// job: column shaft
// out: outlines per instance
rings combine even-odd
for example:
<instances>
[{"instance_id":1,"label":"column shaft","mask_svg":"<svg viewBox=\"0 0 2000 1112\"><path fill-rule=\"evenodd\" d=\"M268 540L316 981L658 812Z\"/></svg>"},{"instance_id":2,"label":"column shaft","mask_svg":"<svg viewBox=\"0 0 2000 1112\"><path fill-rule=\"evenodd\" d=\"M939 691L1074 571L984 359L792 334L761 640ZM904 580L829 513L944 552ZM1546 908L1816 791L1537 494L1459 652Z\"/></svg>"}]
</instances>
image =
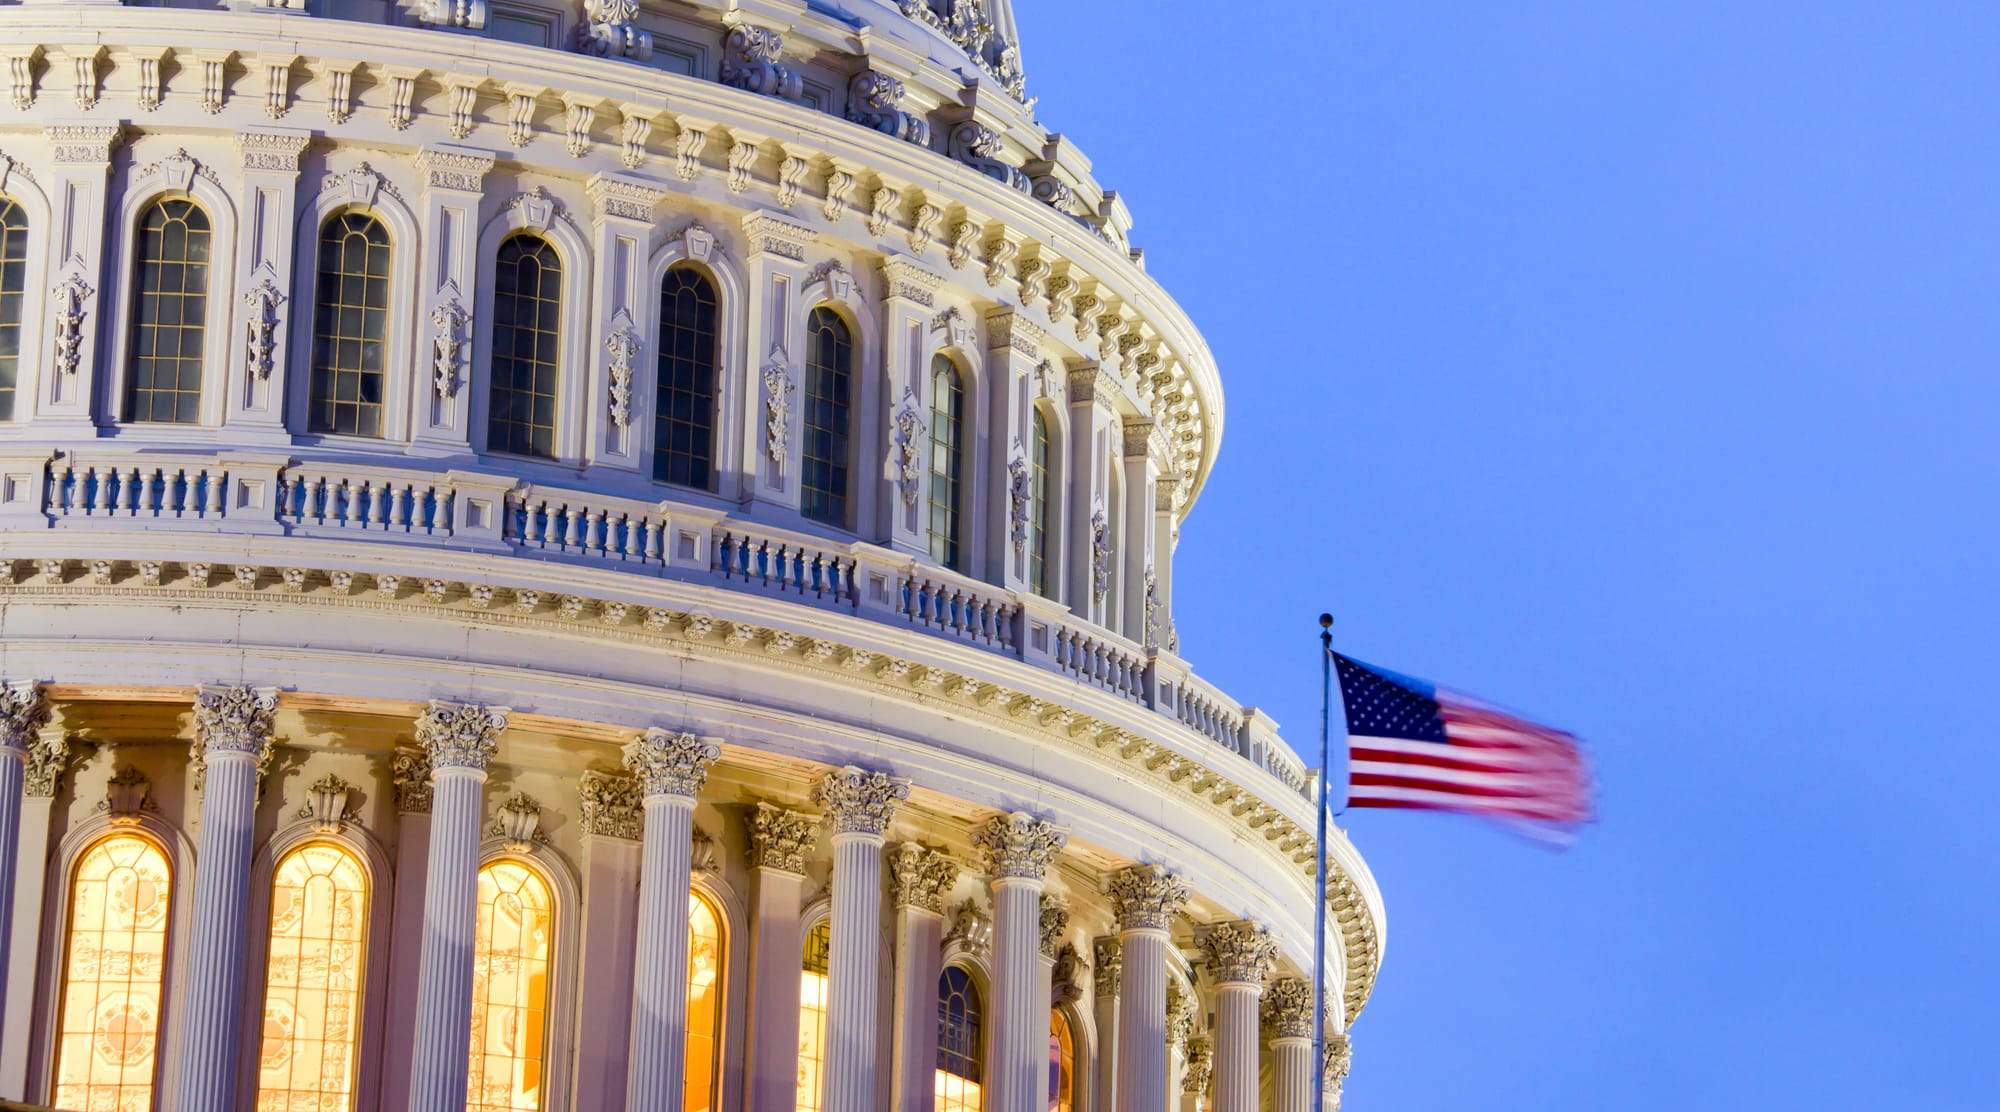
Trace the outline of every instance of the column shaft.
<instances>
[{"instance_id":1,"label":"column shaft","mask_svg":"<svg viewBox=\"0 0 2000 1112\"><path fill-rule=\"evenodd\" d=\"M13 855L29 866L16 874L11 924L1 924L12 934L8 959L10 970L5 997L6 1028L18 1032L27 1031L35 1009L36 972L42 947L42 920L53 798L39 794L25 799ZM24 1101L27 1095L27 1038L0 1039L0 1098Z\"/></svg>"},{"instance_id":2,"label":"column shaft","mask_svg":"<svg viewBox=\"0 0 2000 1112\"><path fill-rule=\"evenodd\" d=\"M878 1024L878 978L880 962L882 835L848 832L834 835L826 1077L821 1108L826 1112L876 1112Z\"/></svg>"},{"instance_id":3,"label":"column shaft","mask_svg":"<svg viewBox=\"0 0 2000 1112\"><path fill-rule=\"evenodd\" d=\"M935 1105L938 979L941 973L943 921L941 915L919 907L907 905L897 908L895 965L894 1030L891 1112L932 1112Z\"/></svg>"},{"instance_id":4,"label":"column shaft","mask_svg":"<svg viewBox=\"0 0 2000 1112\"><path fill-rule=\"evenodd\" d=\"M1280 1037L1272 1041L1275 1090L1274 1112L1311 1112L1313 1099L1311 1064L1311 1039L1307 1037Z\"/></svg>"},{"instance_id":5,"label":"column shaft","mask_svg":"<svg viewBox=\"0 0 2000 1112\"><path fill-rule=\"evenodd\" d=\"M1214 1053L1214 1112L1256 1112L1258 1102L1257 1051L1260 986L1252 983L1230 982L1219 985L1217 991L1217 1034Z\"/></svg>"},{"instance_id":6,"label":"column shaft","mask_svg":"<svg viewBox=\"0 0 2000 1112\"><path fill-rule=\"evenodd\" d=\"M992 883L994 910L990 1059L987 1070L991 1112L1035 1112L1044 1099L1042 1074L1047 1068L1048 1021L1046 1014L1036 1017L1035 977L1044 968L1040 956L1040 907L1043 882L1021 877L996 877Z\"/></svg>"},{"instance_id":7,"label":"column shaft","mask_svg":"<svg viewBox=\"0 0 2000 1112\"><path fill-rule=\"evenodd\" d=\"M747 1112L792 1112L796 1108L803 938L799 916L804 876L778 868L760 867L752 870L753 902L751 930L749 1044L745 1052Z\"/></svg>"},{"instance_id":8,"label":"column shaft","mask_svg":"<svg viewBox=\"0 0 2000 1112\"><path fill-rule=\"evenodd\" d=\"M175 1107L190 1112L221 1112L232 1107L240 1024L245 919L258 761L253 753L213 750L207 754L191 920L192 929L181 1016L183 1037Z\"/></svg>"},{"instance_id":9,"label":"column shaft","mask_svg":"<svg viewBox=\"0 0 2000 1112\"><path fill-rule=\"evenodd\" d=\"M1122 965L1118 1021L1118 1101L1116 1112L1160 1112L1167 1107L1168 1059L1167 1047L1166 990L1169 939L1165 929L1139 928L1121 931Z\"/></svg>"},{"instance_id":10,"label":"column shaft","mask_svg":"<svg viewBox=\"0 0 2000 1112\"><path fill-rule=\"evenodd\" d=\"M9 971L10 942L15 889L20 872L19 855L26 754L24 750L10 746L0 746L0 1003L7 998L6 987ZM0 1011L0 1045L8 1032L5 1011Z\"/></svg>"},{"instance_id":11,"label":"column shaft","mask_svg":"<svg viewBox=\"0 0 2000 1112\"><path fill-rule=\"evenodd\" d=\"M693 797L652 793L646 797L637 950L635 955L633 1020L626 1106L632 1112L678 1112L682 1109L687 1019L687 996Z\"/></svg>"},{"instance_id":12,"label":"column shaft","mask_svg":"<svg viewBox=\"0 0 2000 1112\"><path fill-rule=\"evenodd\" d=\"M416 987L423 943L430 814L427 810L399 813L391 927L391 944L384 1033L380 1109L400 1109L408 1107L412 1062L405 1050L412 1045L417 997Z\"/></svg>"},{"instance_id":13,"label":"column shaft","mask_svg":"<svg viewBox=\"0 0 2000 1112\"><path fill-rule=\"evenodd\" d=\"M475 940L481 798L486 775L483 769L441 765L433 770L433 789L424 904L424 928L418 979L409 1104L410 1112L462 1112L466 1107Z\"/></svg>"}]
</instances>

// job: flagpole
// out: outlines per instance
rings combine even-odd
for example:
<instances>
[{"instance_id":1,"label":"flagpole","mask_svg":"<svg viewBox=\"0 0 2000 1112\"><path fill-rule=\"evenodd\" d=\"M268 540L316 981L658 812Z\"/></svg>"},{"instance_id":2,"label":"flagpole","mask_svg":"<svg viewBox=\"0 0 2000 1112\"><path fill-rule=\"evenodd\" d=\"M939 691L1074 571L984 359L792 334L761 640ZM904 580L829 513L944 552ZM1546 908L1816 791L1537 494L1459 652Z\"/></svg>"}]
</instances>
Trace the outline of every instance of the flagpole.
<instances>
[{"instance_id":1,"label":"flagpole","mask_svg":"<svg viewBox=\"0 0 2000 1112\"><path fill-rule=\"evenodd\" d=\"M1312 1041L1313 1105L1315 1112L1324 1112L1325 988L1327 889L1328 796L1331 771L1330 713L1332 658L1330 630L1335 621L1331 615L1324 613L1319 617L1322 672L1322 715L1320 727L1320 773L1316 796L1315 914L1312 1008Z\"/></svg>"}]
</instances>

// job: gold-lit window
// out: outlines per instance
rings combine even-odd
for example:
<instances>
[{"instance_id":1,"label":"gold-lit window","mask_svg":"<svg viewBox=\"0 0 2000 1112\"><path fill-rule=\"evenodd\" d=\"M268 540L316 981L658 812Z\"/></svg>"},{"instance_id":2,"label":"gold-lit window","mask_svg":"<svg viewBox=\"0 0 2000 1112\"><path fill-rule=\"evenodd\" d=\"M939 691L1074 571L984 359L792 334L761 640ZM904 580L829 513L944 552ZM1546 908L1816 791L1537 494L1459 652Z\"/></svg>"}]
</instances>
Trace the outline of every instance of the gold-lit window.
<instances>
[{"instance_id":1,"label":"gold-lit window","mask_svg":"<svg viewBox=\"0 0 2000 1112\"><path fill-rule=\"evenodd\" d=\"M719 912L708 898L698 891L691 893L689 926L690 930L687 1023L683 1108L688 1112L713 1112L719 1103L715 1085L718 1069L718 1052L721 1044L722 978L725 965L724 939Z\"/></svg>"},{"instance_id":2,"label":"gold-lit window","mask_svg":"<svg viewBox=\"0 0 2000 1112\"><path fill-rule=\"evenodd\" d=\"M359 860L345 848L329 843L312 843L290 851L275 868L259 1068L257 1112L333 1112L354 1107L368 896L367 876Z\"/></svg>"},{"instance_id":3,"label":"gold-lit window","mask_svg":"<svg viewBox=\"0 0 2000 1112\"><path fill-rule=\"evenodd\" d=\"M825 1063L826 1027L827 1022L830 946L830 924L823 920L806 934L803 950L796 1106L799 1112L819 1112Z\"/></svg>"},{"instance_id":4,"label":"gold-lit window","mask_svg":"<svg viewBox=\"0 0 2000 1112\"><path fill-rule=\"evenodd\" d=\"M534 1112L542 1107L546 1074L548 987L554 938L553 899L549 884L530 866L518 860L502 859L487 864L479 871L467 1112Z\"/></svg>"},{"instance_id":5,"label":"gold-lit window","mask_svg":"<svg viewBox=\"0 0 2000 1112\"><path fill-rule=\"evenodd\" d=\"M981 1112L983 1104L983 1007L978 987L967 970L958 966L947 966L939 978L937 1062L935 1084L935 1112Z\"/></svg>"},{"instance_id":6,"label":"gold-lit window","mask_svg":"<svg viewBox=\"0 0 2000 1112\"><path fill-rule=\"evenodd\" d=\"M1075 1112L1075 1058L1074 1039L1068 1017L1059 1010L1052 1010L1050 1024L1047 1112Z\"/></svg>"},{"instance_id":7,"label":"gold-lit window","mask_svg":"<svg viewBox=\"0 0 2000 1112\"><path fill-rule=\"evenodd\" d=\"M162 988L171 900L171 869L161 847L144 836L122 831L93 844L79 858L72 879L52 1103L65 1108L122 1110L151 1108L157 1041L162 1019Z\"/></svg>"}]
</instances>

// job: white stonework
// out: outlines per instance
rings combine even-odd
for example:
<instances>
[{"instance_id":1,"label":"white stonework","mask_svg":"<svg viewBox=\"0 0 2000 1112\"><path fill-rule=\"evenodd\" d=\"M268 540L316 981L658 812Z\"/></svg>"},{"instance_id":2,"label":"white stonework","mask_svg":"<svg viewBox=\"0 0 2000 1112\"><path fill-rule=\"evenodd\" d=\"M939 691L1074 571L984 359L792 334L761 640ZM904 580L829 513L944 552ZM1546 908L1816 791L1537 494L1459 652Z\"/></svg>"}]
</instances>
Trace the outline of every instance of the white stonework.
<instances>
[{"instance_id":1,"label":"white stonework","mask_svg":"<svg viewBox=\"0 0 2000 1112\"><path fill-rule=\"evenodd\" d=\"M134 5L38 0L0 8L10 86L0 140L0 305L18 303L0 381L0 1098L85 1107L114 1055L140 1106L234 1110L274 1086L343 1092L346 1108L461 1110L471 1084L527 1087L515 1107L791 1112L801 1096L801 1030L824 1030L814 1097L825 1112L937 1108L939 979L968 975L983 1015L982 1104L1022 1112L1043 1100L1048 1012L1070 1025L1074 1109L1161 1112L1192 1083L1202 1106L1303 1108L1310 1097L1312 778L1269 718L1204 681L1180 655L1172 617L1176 581L1172 552L1221 447L1223 386L1200 332L1137 260L1128 208L1036 114L1009 0L773 0L748 9L545 0ZM1382 901L1360 855L1335 835L1328 1031L1345 1032L1372 990L1385 939ZM147 980L88 1015L63 1012L75 946L127 945ZM167 304L139 271L164 219L200 239L199 297ZM345 879L337 915L291 880L307 851ZM122 941L80 936L75 903L101 897L132 922ZM1188 983L1216 1026L1171 1039L1168 989ZM302 967L338 988L313 1012L272 986ZM832 927L824 985L802 980L802 952L816 922ZM539 995L539 1020L496 1000L515 968ZM304 913L349 933L305 957ZM839 363L846 435L823 428ZM106 880L107 846L145 860ZM954 419L958 460L933 458Z\"/></svg>"}]
</instances>

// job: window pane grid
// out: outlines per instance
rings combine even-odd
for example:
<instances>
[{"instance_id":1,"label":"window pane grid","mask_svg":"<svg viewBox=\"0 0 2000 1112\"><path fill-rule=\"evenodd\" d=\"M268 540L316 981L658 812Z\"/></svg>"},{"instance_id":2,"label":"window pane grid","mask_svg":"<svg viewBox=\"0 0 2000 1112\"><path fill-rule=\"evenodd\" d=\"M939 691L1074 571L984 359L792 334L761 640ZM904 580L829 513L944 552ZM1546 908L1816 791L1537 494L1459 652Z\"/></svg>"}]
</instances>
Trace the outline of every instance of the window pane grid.
<instances>
[{"instance_id":1,"label":"window pane grid","mask_svg":"<svg viewBox=\"0 0 2000 1112\"><path fill-rule=\"evenodd\" d=\"M852 343L847 325L832 309L815 308L809 317L802 452L802 513L806 518L845 528L848 523L848 502Z\"/></svg>"},{"instance_id":2,"label":"window pane grid","mask_svg":"<svg viewBox=\"0 0 2000 1112\"><path fill-rule=\"evenodd\" d=\"M960 570L959 510L962 463L963 417L962 377L950 358L941 354L932 359L932 399L930 424L929 545L932 558L951 570Z\"/></svg>"},{"instance_id":3,"label":"window pane grid","mask_svg":"<svg viewBox=\"0 0 2000 1112\"><path fill-rule=\"evenodd\" d=\"M562 270L556 250L546 241L532 235L516 235L501 243L495 262L487 450L547 458L553 458L560 327Z\"/></svg>"},{"instance_id":4,"label":"window pane grid","mask_svg":"<svg viewBox=\"0 0 2000 1112\"><path fill-rule=\"evenodd\" d=\"M553 899L548 884L530 866L514 860L499 860L482 867L479 874L467 1108L469 1112L534 1112L542 1107L547 1025L549 967L553 941Z\"/></svg>"},{"instance_id":5,"label":"window pane grid","mask_svg":"<svg viewBox=\"0 0 2000 1112\"><path fill-rule=\"evenodd\" d=\"M19 377L19 360L26 275L27 249L27 223L25 211L11 199L0 195L0 421L12 420Z\"/></svg>"},{"instance_id":6,"label":"window pane grid","mask_svg":"<svg viewBox=\"0 0 2000 1112\"><path fill-rule=\"evenodd\" d=\"M76 864L71 889L52 1102L64 1108L125 1110L151 1108L157 1036L161 1025L162 986L171 900L171 872L164 854L149 838L123 832L109 836L86 850Z\"/></svg>"},{"instance_id":7,"label":"window pane grid","mask_svg":"<svg viewBox=\"0 0 2000 1112\"><path fill-rule=\"evenodd\" d=\"M800 1028L798 1052L799 1063L796 1088L796 1109L800 1112L820 1112L825 1062L825 1042L828 1001L828 974L830 955L830 923L822 921L808 932L804 940L802 968Z\"/></svg>"},{"instance_id":8,"label":"window pane grid","mask_svg":"<svg viewBox=\"0 0 2000 1112\"><path fill-rule=\"evenodd\" d=\"M320 237L312 356L309 425L310 431L376 437L383 436L382 426L389 308L390 242L383 223L362 213L346 213L329 220Z\"/></svg>"},{"instance_id":9,"label":"window pane grid","mask_svg":"<svg viewBox=\"0 0 2000 1112\"><path fill-rule=\"evenodd\" d=\"M1049 590L1047 573L1049 541L1049 479L1050 441L1047 418L1039 408L1033 414L1030 497L1030 563L1029 574L1031 590L1044 597L1053 598Z\"/></svg>"},{"instance_id":10,"label":"window pane grid","mask_svg":"<svg viewBox=\"0 0 2000 1112\"><path fill-rule=\"evenodd\" d=\"M717 335L717 300L712 286L703 275L684 265L667 271L661 289L653 473L656 480L702 489L712 486Z\"/></svg>"},{"instance_id":11,"label":"window pane grid","mask_svg":"<svg viewBox=\"0 0 2000 1112\"><path fill-rule=\"evenodd\" d=\"M354 1107L368 893L366 875L358 859L346 849L330 843L314 843L289 852L275 871L271 906L269 954L259 1070L258 1112L340 1112Z\"/></svg>"},{"instance_id":12,"label":"window pane grid","mask_svg":"<svg viewBox=\"0 0 2000 1112\"><path fill-rule=\"evenodd\" d=\"M982 1007L978 989L965 969L950 965L939 978L938 1029L935 1105L936 1112L980 1112L983 1101L982 1086L983 1076Z\"/></svg>"},{"instance_id":13,"label":"window pane grid","mask_svg":"<svg viewBox=\"0 0 2000 1112\"><path fill-rule=\"evenodd\" d=\"M154 203L142 217L138 237L126 411L126 420L142 422L195 423L199 418L211 228L206 213L191 201L170 199Z\"/></svg>"}]
</instances>

